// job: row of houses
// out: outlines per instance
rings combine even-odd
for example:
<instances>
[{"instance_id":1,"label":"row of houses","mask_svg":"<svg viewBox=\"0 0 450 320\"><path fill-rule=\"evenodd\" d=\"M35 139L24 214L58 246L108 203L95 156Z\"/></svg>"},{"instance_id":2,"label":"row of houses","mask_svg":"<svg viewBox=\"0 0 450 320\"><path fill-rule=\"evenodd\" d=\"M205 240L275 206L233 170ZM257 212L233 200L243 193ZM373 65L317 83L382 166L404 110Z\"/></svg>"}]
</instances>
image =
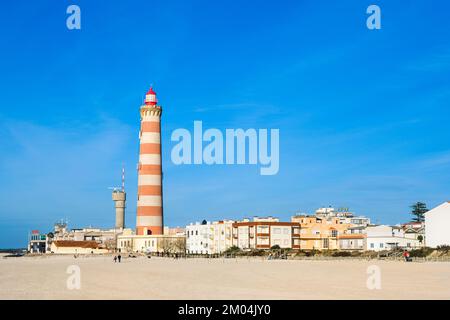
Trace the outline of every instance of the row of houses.
<instances>
[{"instance_id":1,"label":"row of houses","mask_svg":"<svg viewBox=\"0 0 450 320\"><path fill-rule=\"evenodd\" d=\"M309 250L371 250L375 251L390 250L396 248L412 249L424 246L424 228L423 223L415 224L407 224L400 226L372 225L367 217L356 217L348 212L337 212L332 208L322 208L317 210L315 215L294 215L289 222L284 222L274 217L246 219L239 221L228 220L211 222L204 221L190 224L186 228L186 252L196 254L219 254L234 246L243 250L266 249L277 247L284 249Z\"/></svg>"},{"instance_id":2,"label":"row of houses","mask_svg":"<svg viewBox=\"0 0 450 320\"><path fill-rule=\"evenodd\" d=\"M426 213L424 222L412 222L396 226L372 224L369 218L355 215L347 210L330 208L319 208L314 215L300 214L294 216L287 222L271 217L236 220L207 221L192 223L184 228L172 228L164 227L163 235L137 235L130 229L104 229L88 228L68 230L66 223L56 223L53 231L47 234L41 234L37 231L32 233L29 242L29 252L44 253L81 253L134 252L150 253L155 252L172 252L196 254L219 254L234 246L244 250L265 250L277 247L284 249L305 250L333 250L380 251L396 249L416 249L424 246L435 247L441 245L450 245L450 202L446 202Z\"/></svg>"}]
</instances>

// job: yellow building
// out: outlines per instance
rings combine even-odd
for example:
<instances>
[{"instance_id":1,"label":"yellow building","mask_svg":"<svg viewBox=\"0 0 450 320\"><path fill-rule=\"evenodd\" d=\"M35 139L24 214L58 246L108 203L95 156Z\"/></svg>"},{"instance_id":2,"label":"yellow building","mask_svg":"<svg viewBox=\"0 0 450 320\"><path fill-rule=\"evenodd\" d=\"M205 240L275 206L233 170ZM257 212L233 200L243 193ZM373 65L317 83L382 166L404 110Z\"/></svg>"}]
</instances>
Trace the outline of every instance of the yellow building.
<instances>
[{"instance_id":1,"label":"yellow building","mask_svg":"<svg viewBox=\"0 0 450 320\"><path fill-rule=\"evenodd\" d=\"M339 235L344 233L352 224L343 223L339 218L332 218L326 219L315 216L300 215L291 217L291 222L300 223L300 233L299 242L301 250L334 250L339 249L339 243L338 239Z\"/></svg>"},{"instance_id":2,"label":"yellow building","mask_svg":"<svg viewBox=\"0 0 450 320\"><path fill-rule=\"evenodd\" d=\"M137 235L133 233L131 229L124 229L123 234L117 237L117 249L121 252L129 252L152 253L185 253L186 243L186 238L184 234L145 235Z\"/></svg>"}]
</instances>

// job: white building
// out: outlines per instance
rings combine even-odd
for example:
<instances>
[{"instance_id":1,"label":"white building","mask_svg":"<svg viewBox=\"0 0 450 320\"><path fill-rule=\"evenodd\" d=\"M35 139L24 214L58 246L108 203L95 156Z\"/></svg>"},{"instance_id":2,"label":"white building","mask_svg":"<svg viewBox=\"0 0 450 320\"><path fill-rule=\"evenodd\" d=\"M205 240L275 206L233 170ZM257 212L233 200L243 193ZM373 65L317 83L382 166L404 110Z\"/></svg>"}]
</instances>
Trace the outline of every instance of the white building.
<instances>
[{"instance_id":1,"label":"white building","mask_svg":"<svg viewBox=\"0 0 450 320\"><path fill-rule=\"evenodd\" d=\"M436 247L442 245L450 245L450 202L446 202L438 206L425 213L425 242L426 246L431 247Z\"/></svg>"},{"instance_id":2,"label":"white building","mask_svg":"<svg viewBox=\"0 0 450 320\"><path fill-rule=\"evenodd\" d=\"M425 245L425 223L423 222L410 222L402 225L405 235L406 238L418 240L421 246L424 247Z\"/></svg>"},{"instance_id":3,"label":"white building","mask_svg":"<svg viewBox=\"0 0 450 320\"><path fill-rule=\"evenodd\" d=\"M50 251L50 245L51 245L49 237L45 234L40 234L38 230L33 230L30 236L29 237L28 248L28 252L33 253L45 253Z\"/></svg>"},{"instance_id":4,"label":"white building","mask_svg":"<svg viewBox=\"0 0 450 320\"><path fill-rule=\"evenodd\" d=\"M402 227L398 226L377 225L375 226L368 226L366 229L366 250L377 251L389 250L396 249L408 249L417 248L421 246L420 242L416 239L409 238L405 236L405 233Z\"/></svg>"},{"instance_id":5,"label":"white building","mask_svg":"<svg viewBox=\"0 0 450 320\"><path fill-rule=\"evenodd\" d=\"M198 254L218 254L223 252L232 246L232 227L233 221L229 220L221 221L210 222L204 221L201 223L198 222L194 224L192 223L186 227L186 249L187 253Z\"/></svg>"},{"instance_id":6,"label":"white building","mask_svg":"<svg viewBox=\"0 0 450 320\"><path fill-rule=\"evenodd\" d=\"M329 221L338 218L340 224L351 224L355 226L366 226L371 224L370 218L363 216L356 216L346 208L341 208L337 209L330 207L324 207L316 210L315 215L318 217Z\"/></svg>"},{"instance_id":7,"label":"white building","mask_svg":"<svg viewBox=\"0 0 450 320\"><path fill-rule=\"evenodd\" d=\"M210 249L211 241L210 239L212 235L211 232L210 222L204 221L201 223L198 222L194 224L192 223L185 228L186 232L186 252L193 254L211 254L211 247Z\"/></svg>"}]
</instances>

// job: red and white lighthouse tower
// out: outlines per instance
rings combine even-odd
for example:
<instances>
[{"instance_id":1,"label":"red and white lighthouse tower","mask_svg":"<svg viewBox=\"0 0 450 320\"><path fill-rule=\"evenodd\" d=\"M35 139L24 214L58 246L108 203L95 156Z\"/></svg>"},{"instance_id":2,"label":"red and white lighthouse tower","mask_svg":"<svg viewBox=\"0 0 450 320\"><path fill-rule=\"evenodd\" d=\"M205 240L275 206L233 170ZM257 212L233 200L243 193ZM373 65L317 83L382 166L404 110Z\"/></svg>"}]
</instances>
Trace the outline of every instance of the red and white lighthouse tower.
<instances>
[{"instance_id":1,"label":"red and white lighthouse tower","mask_svg":"<svg viewBox=\"0 0 450 320\"><path fill-rule=\"evenodd\" d=\"M138 197L137 210L136 235L156 235L163 234L163 210L162 187L161 139L161 119L162 107L157 105L156 94L151 87L146 95L144 104L140 109L141 122L140 137L140 149L138 169Z\"/></svg>"}]
</instances>

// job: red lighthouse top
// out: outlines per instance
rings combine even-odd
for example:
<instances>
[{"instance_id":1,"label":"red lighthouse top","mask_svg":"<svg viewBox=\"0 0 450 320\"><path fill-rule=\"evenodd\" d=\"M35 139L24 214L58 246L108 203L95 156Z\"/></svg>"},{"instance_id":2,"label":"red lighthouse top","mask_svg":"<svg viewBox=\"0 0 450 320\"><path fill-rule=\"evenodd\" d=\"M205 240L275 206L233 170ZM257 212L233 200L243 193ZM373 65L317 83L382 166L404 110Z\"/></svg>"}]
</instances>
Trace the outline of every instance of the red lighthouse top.
<instances>
[{"instance_id":1,"label":"red lighthouse top","mask_svg":"<svg viewBox=\"0 0 450 320\"><path fill-rule=\"evenodd\" d=\"M155 105L157 104L156 93L151 86L150 88L146 94L145 100L145 104L148 105Z\"/></svg>"}]
</instances>

